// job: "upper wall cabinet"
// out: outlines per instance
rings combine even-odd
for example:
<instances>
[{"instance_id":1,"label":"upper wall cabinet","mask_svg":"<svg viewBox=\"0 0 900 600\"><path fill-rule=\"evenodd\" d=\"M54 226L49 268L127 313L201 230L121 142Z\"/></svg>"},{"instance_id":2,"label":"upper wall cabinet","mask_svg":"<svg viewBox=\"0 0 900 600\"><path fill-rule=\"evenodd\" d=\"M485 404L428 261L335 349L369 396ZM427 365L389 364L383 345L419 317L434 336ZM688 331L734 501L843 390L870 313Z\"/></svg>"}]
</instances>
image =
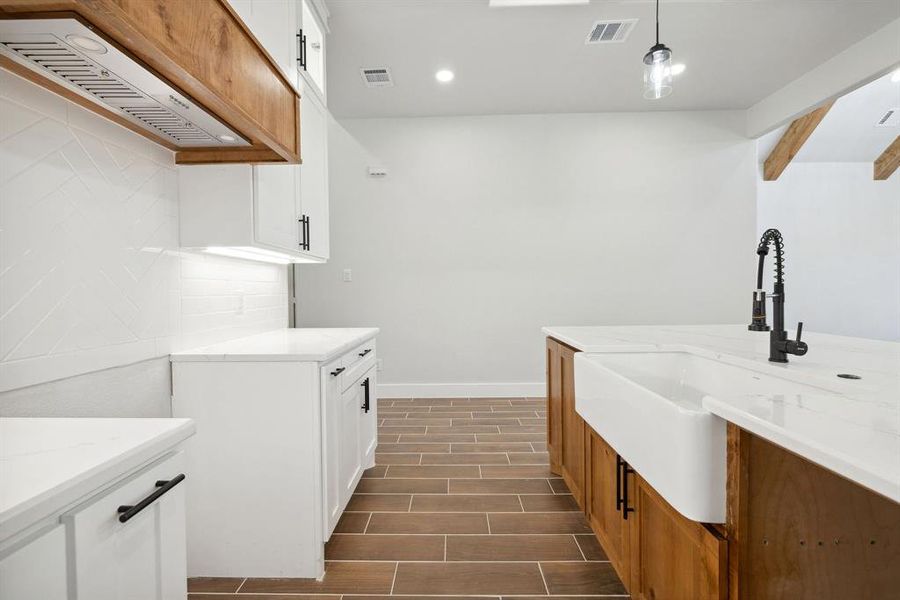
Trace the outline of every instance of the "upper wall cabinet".
<instances>
[{"instance_id":1,"label":"upper wall cabinet","mask_svg":"<svg viewBox=\"0 0 900 600\"><path fill-rule=\"evenodd\" d=\"M300 50L298 34L304 7L289 0L205 0L178 1L160 0L0 0L0 66L39 84L64 97L176 152L176 162L183 164L235 162L254 163L299 163L300 154L297 62Z\"/></svg>"}]
</instances>

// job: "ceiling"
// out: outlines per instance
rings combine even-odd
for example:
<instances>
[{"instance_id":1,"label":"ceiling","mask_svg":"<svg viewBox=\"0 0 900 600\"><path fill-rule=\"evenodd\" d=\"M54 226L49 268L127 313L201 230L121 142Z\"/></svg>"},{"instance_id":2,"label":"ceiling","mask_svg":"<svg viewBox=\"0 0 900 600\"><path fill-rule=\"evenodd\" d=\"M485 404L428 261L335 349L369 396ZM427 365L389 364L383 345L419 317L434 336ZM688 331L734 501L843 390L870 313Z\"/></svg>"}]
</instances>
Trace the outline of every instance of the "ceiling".
<instances>
[{"instance_id":1,"label":"ceiling","mask_svg":"<svg viewBox=\"0 0 900 600\"><path fill-rule=\"evenodd\" d=\"M900 81L892 81L892 74L888 74L838 99L791 162L873 162L892 142L900 133L900 125L885 127L875 127L876 123L890 110L900 111ZM780 139L787 125L759 138L758 149L760 160L764 160Z\"/></svg>"},{"instance_id":2,"label":"ceiling","mask_svg":"<svg viewBox=\"0 0 900 600\"><path fill-rule=\"evenodd\" d=\"M676 79L673 95L656 102L642 99L642 56L653 43L653 1L641 0L592 0L589 5L489 9L488 0L326 0L331 14L327 56L329 107L337 117L377 117L660 110L740 109L749 107L812 68L900 16L900 0L661 0L661 40L672 48L675 62L683 62L688 69ZM639 18L627 41L617 44L585 45L585 40L595 20ZM366 88L359 73L360 67L390 67L395 87ZM433 74L441 68L453 69L457 77L451 84L438 84Z\"/></svg>"}]
</instances>

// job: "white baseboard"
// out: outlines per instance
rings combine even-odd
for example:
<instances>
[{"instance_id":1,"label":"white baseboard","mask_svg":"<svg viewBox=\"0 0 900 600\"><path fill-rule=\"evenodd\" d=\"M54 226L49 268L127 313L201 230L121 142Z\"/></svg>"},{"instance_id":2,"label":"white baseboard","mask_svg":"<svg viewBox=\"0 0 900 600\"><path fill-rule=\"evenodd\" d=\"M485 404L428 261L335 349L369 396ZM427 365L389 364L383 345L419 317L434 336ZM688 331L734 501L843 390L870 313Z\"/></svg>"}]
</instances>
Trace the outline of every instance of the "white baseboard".
<instances>
[{"instance_id":1,"label":"white baseboard","mask_svg":"<svg viewBox=\"0 0 900 600\"><path fill-rule=\"evenodd\" d=\"M398 384L382 383L378 385L378 398L444 398L491 397L544 397L546 393L546 385L543 381L532 383L420 383Z\"/></svg>"}]
</instances>

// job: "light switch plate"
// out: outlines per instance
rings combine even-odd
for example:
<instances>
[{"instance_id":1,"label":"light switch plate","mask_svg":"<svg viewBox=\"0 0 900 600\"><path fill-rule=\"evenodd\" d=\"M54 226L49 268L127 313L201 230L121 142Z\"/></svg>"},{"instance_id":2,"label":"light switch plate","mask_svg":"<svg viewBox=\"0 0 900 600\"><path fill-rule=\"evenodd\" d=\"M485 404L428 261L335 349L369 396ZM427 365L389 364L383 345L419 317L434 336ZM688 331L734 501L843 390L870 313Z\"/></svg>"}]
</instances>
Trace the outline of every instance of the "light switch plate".
<instances>
[{"instance_id":1,"label":"light switch plate","mask_svg":"<svg viewBox=\"0 0 900 600\"><path fill-rule=\"evenodd\" d=\"M352 280L352 269L344 269L342 273L342 278L343 282L351 282Z\"/></svg>"}]
</instances>

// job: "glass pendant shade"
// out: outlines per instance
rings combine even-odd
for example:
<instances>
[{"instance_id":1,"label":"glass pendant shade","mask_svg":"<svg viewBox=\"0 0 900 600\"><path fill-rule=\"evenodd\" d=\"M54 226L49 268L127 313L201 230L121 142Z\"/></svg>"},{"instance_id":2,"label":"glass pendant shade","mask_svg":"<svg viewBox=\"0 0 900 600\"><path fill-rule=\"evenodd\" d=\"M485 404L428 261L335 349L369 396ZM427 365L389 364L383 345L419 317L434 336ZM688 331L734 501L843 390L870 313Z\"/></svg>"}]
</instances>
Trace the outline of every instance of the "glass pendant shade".
<instances>
[{"instance_id":1,"label":"glass pendant shade","mask_svg":"<svg viewBox=\"0 0 900 600\"><path fill-rule=\"evenodd\" d=\"M643 95L645 99L658 99L668 96L672 91L672 82L673 78L671 65L672 51L663 44L655 44L644 57L644 91Z\"/></svg>"}]
</instances>

